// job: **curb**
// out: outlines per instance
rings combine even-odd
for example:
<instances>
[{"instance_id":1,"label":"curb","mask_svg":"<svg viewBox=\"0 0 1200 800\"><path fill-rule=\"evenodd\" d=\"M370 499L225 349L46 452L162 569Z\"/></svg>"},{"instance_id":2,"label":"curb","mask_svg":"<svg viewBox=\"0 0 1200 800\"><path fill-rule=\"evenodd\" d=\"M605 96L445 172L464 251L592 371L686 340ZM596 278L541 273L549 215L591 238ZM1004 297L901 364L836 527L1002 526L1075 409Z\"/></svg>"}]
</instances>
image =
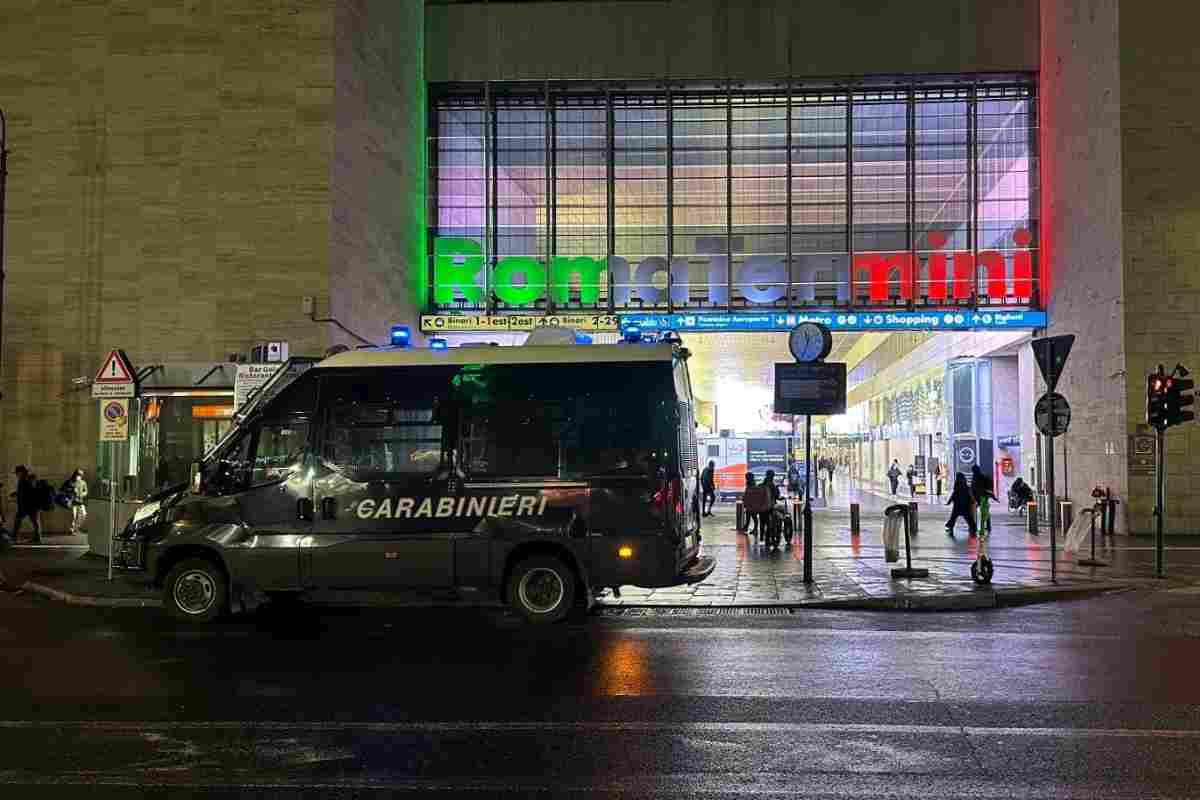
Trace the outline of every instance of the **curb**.
<instances>
[{"instance_id":1,"label":"curb","mask_svg":"<svg viewBox=\"0 0 1200 800\"><path fill-rule=\"evenodd\" d=\"M675 605L659 603L636 603L624 602L620 605L597 603L597 609L679 609L752 608L756 609L777 608L798 612L805 610L909 611L944 612L979 610L1028 605L1064 600L1082 599L1103 594L1129 591L1140 587L1135 583L1120 582L1100 585L981 590L952 595L922 595L914 594L889 597L860 597L841 599L747 604L735 603L707 606Z\"/></svg>"},{"instance_id":2,"label":"curb","mask_svg":"<svg viewBox=\"0 0 1200 800\"><path fill-rule=\"evenodd\" d=\"M150 598L110 598L87 595L78 595L62 591L49 586L32 581L25 581L19 589L70 605L89 607L132 608L162 608L161 600Z\"/></svg>"}]
</instances>

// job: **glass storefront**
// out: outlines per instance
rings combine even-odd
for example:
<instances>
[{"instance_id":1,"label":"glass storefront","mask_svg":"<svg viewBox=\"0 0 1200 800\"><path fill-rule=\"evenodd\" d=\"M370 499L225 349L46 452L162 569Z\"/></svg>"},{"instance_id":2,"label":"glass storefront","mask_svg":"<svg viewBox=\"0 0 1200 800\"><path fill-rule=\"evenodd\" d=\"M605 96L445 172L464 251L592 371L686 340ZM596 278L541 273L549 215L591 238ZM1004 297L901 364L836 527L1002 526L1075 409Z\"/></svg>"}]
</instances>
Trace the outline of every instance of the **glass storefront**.
<instances>
[{"instance_id":1,"label":"glass storefront","mask_svg":"<svg viewBox=\"0 0 1200 800\"><path fill-rule=\"evenodd\" d=\"M907 79L900 85L742 87L519 84L431 86L429 278L435 310L475 313L613 311L656 309L709 311L836 306L1037 305L1037 120L1033 77Z\"/></svg>"},{"instance_id":2,"label":"glass storefront","mask_svg":"<svg viewBox=\"0 0 1200 800\"><path fill-rule=\"evenodd\" d=\"M118 483L118 498L135 502L172 485L186 483L192 462L200 458L233 425L235 364L162 365L143 379L139 397L130 401L130 436L127 443L98 445L94 497L107 499L114 474Z\"/></svg>"}]
</instances>

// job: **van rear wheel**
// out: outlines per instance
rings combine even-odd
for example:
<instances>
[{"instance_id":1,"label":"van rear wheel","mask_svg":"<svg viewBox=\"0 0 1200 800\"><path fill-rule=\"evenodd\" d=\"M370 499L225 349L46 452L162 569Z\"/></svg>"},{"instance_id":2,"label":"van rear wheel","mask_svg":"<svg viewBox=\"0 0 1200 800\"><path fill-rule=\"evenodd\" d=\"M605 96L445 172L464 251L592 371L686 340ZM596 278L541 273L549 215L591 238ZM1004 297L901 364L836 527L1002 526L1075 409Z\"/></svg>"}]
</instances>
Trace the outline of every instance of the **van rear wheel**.
<instances>
[{"instance_id":1,"label":"van rear wheel","mask_svg":"<svg viewBox=\"0 0 1200 800\"><path fill-rule=\"evenodd\" d=\"M224 572L219 565L206 558L190 558L182 561L172 567L164 581L164 605L174 618L191 622L206 623L214 621L224 614L228 606L228 584Z\"/></svg>"},{"instance_id":2,"label":"van rear wheel","mask_svg":"<svg viewBox=\"0 0 1200 800\"><path fill-rule=\"evenodd\" d=\"M524 559L514 567L509 577L506 593L509 606L522 615L527 621L537 623L556 623L566 618L573 607L576 581L574 573L561 559L551 556L538 556Z\"/></svg>"}]
</instances>

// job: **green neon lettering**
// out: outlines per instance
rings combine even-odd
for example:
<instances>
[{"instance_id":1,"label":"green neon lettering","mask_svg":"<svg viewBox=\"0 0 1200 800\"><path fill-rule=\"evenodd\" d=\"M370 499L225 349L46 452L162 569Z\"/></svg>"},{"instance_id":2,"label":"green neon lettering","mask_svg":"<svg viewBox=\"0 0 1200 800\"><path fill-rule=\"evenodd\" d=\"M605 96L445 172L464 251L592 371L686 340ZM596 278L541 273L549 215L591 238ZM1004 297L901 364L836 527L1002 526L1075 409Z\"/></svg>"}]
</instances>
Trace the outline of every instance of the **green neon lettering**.
<instances>
[{"instance_id":1,"label":"green neon lettering","mask_svg":"<svg viewBox=\"0 0 1200 800\"><path fill-rule=\"evenodd\" d=\"M521 306L533 303L544 295L546 274L544 265L533 257L516 256L502 259L495 268L494 277L495 294L500 300L510 305ZM520 286L515 285L514 278L518 274L524 274L524 285Z\"/></svg>"},{"instance_id":2,"label":"green neon lettering","mask_svg":"<svg viewBox=\"0 0 1200 800\"><path fill-rule=\"evenodd\" d=\"M570 298L570 286L572 278L578 273L580 290L580 301L585 304L595 303L599 300L600 288L604 280L607 267L605 259L581 257L555 257L552 261L552 298L555 303L567 303Z\"/></svg>"},{"instance_id":3,"label":"green neon lettering","mask_svg":"<svg viewBox=\"0 0 1200 800\"><path fill-rule=\"evenodd\" d=\"M456 298L456 293L460 293L468 301L479 304L482 300L482 289L478 276L483 266L482 247L477 241L462 237L436 237L435 242L435 255L434 296L435 302L441 304L452 304Z\"/></svg>"}]
</instances>

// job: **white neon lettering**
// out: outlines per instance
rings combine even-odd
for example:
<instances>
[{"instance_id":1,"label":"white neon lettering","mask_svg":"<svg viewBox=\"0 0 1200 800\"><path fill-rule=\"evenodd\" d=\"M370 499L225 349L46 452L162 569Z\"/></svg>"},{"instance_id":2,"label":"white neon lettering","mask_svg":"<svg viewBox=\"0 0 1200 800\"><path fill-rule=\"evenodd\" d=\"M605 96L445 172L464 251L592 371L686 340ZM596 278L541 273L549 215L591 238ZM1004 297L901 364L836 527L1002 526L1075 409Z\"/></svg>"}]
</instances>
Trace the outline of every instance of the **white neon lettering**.
<instances>
[{"instance_id":1,"label":"white neon lettering","mask_svg":"<svg viewBox=\"0 0 1200 800\"><path fill-rule=\"evenodd\" d=\"M520 498L516 514L517 516L528 515L532 515L537 504L537 497L533 496L525 496Z\"/></svg>"},{"instance_id":2,"label":"white neon lettering","mask_svg":"<svg viewBox=\"0 0 1200 800\"><path fill-rule=\"evenodd\" d=\"M444 497L439 499L436 512L436 518L442 518L449 517L454 515L455 498L451 497Z\"/></svg>"},{"instance_id":3,"label":"white neon lettering","mask_svg":"<svg viewBox=\"0 0 1200 800\"><path fill-rule=\"evenodd\" d=\"M547 496L543 495L540 502L537 514L538 516L542 515L545 509L548 500Z\"/></svg>"},{"instance_id":4,"label":"white neon lettering","mask_svg":"<svg viewBox=\"0 0 1200 800\"><path fill-rule=\"evenodd\" d=\"M391 516L392 510L392 503L391 498L386 498L380 502L374 516L375 519L388 518Z\"/></svg>"},{"instance_id":5,"label":"white neon lettering","mask_svg":"<svg viewBox=\"0 0 1200 800\"><path fill-rule=\"evenodd\" d=\"M414 499L405 497L407 498L398 498L396 502L393 514L393 518L398 518L403 514L404 519L411 516L414 504Z\"/></svg>"},{"instance_id":6,"label":"white neon lettering","mask_svg":"<svg viewBox=\"0 0 1200 800\"><path fill-rule=\"evenodd\" d=\"M496 505L498 498L494 496L489 498L487 512L486 516L491 516L495 515Z\"/></svg>"},{"instance_id":7,"label":"white neon lettering","mask_svg":"<svg viewBox=\"0 0 1200 800\"><path fill-rule=\"evenodd\" d=\"M432 502L429 498L425 498L421 503L413 517L413 518L428 517L432 517L433 511L433 507Z\"/></svg>"},{"instance_id":8,"label":"white neon lettering","mask_svg":"<svg viewBox=\"0 0 1200 800\"><path fill-rule=\"evenodd\" d=\"M496 516L512 516L512 510L514 505L516 505L518 498L517 496L504 497L501 502Z\"/></svg>"},{"instance_id":9,"label":"white neon lettering","mask_svg":"<svg viewBox=\"0 0 1200 800\"><path fill-rule=\"evenodd\" d=\"M460 497L457 504L456 509L454 516L461 517L463 513L463 510L466 498L464 497Z\"/></svg>"},{"instance_id":10,"label":"white neon lettering","mask_svg":"<svg viewBox=\"0 0 1200 800\"><path fill-rule=\"evenodd\" d=\"M356 512L359 519L369 519L373 516L375 509L375 501L372 499L366 499L359 502Z\"/></svg>"},{"instance_id":11,"label":"white neon lettering","mask_svg":"<svg viewBox=\"0 0 1200 800\"><path fill-rule=\"evenodd\" d=\"M487 506L487 497L472 497L468 499L467 508L467 516L484 516Z\"/></svg>"}]
</instances>

